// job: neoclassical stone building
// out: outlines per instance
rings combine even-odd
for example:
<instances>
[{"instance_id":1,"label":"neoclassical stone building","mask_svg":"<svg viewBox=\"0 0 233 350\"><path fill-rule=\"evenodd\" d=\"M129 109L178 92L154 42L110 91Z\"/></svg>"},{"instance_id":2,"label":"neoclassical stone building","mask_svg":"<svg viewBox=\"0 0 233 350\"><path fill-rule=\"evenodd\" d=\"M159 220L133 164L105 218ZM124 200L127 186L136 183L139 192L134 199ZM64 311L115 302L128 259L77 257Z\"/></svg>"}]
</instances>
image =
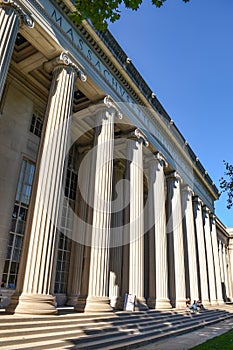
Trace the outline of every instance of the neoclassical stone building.
<instances>
[{"instance_id":1,"label":"neoclassical stone building","mask_svg":"<svg viewBox=\"0 0 233 350\"><path fill-rule=\"evenodd\" d=\"M135 295L135 309L185 307L186 297L201 298L205 305L217 305L232 301L233 231L226 228L214 214L214 202L219 196L218 190L199 160L129 58L109 32L98 33L88 21L77 27L68 16L74 8L71 0L0 0L0 60L1 64L0 89L0 268L2 303L8 312L38 314L56 314L58 305L72 305L76 311L97 312L123 308L125 293Z\"/></svg>"}]
</instances>

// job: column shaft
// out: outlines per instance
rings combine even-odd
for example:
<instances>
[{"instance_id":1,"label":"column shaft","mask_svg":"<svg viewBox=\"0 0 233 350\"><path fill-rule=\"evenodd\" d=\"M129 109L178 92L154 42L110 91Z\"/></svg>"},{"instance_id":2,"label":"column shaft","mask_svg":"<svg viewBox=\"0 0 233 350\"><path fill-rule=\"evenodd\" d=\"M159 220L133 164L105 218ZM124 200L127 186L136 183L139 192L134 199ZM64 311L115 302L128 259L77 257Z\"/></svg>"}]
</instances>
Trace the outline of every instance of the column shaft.
<instances>
[{"instance_id":1,"label":"column shaft","mask_svg":"<svg viewBox=\"0 0 233 350\"><path fill-rule=\"evenodd\" d=\"M231 297L232 300L233 298L233 240L231 237L229 240L229 246L228 247L229 251L229 267L230 275L229 282L231 286L231 288L230 288L232 292Z\"/></svg>"},{"instance_id":2,"label":"column shaft","mask_svg":"<svg viewBox=\"0 0 233 350\"><path fill-rule=\"evenodd\" d=\"M144 221L143 198L143 140L139 137L136 141L132 140L129 140L128 151L128 157L131 161L129 166L130 188L130 231L129 264L129 293L135 295L136 299L136 304L135 308L139 310L147 309L144 296Z\"/></svg>"},{"instance_id":3,"label":"column shaft","mask_svg":"<svg viewBox=\"0 0 233 350\"><path fill-rule=\"evenodd\" d=\"M207 207L203 207L203 213L204 229L206 248L207 260L208 276L209 286L210 304L212 305L216 305L217 303L216 290L216 283L214 267L213 253L210 226L210 220L209 211Z\"/></svg>"},{"instance_id":4,"label":"column shaft","mask_svg":"<svg viewBox=\"0 0 233 350\"><path fill-rule=\"evenodd\" d=\"M54 299L50 294L52 288L51 281L56 233L56 229L60 200L63 170L67 147L71 117L74 86L76 78L76 71L69 66L58 66L54 71L46 115L46 130L40 155L40 160L36 169L35 180L36 188L33 207L33 215L31 225L28 252L24 277L23 292L19 299L19 303L15 310L16 313L49 314L53 314L57 312Z\"/></svg>"},{"instance_id":5,"label":"column shaft","mask_svg":"<svg viewBox=\"0 0 233 350\"><path fill-rule=\"evenodd\" d=\"M149 251L155 252L155 256L150 259L149 273L150 271L149 280L149 293L150 291L149 300L153 307L153 296L155 299L155 303L154 307L157 309L167 309L172 308L168 296L168 273L167 250L166 214L165 207L166 196L165 189L165 177L163 167L166 165L164 160L158 153L154 158L150 165L149 184L149 202L149 206L152 210L149 216L152 221L150 225L151 229L150 231L152 242L148 243L151 250L151 245L154 244L154 249Z\"/></svg>"},{"instance_id":6,"label":"column shaft","mask_svg":"<svg viewBox=\"0 0 233 350\"><path fill-rule=\"evenodd\" d=\"M196 233L197 242L198 256L199 268L200 290L200 294L202 294L198 296L202 299L203 304L208 305L209 305L208 285L207 268L206 256L205 245L204 231L203 224L203 220L201 202L199 198L195 197L193 202L194 206L195 227Z\"/></svg>"},{"instance_id":7,"label":"column shaft","mask_svg":"<svg viewBox=\"0 0 233 350\"><path fill-rule=\"evenodd\" d=\"M114 132L114 112L113 108L108 110L103 110L101 114L99 127L97 129L96 139L97 155L96 162L95 185L92 236L92 241L90 261L89 291L85 311L90 312L100 312L111 311L110 301L108 296L109 278L109 253L110 235L111 213L112 186L113 166Z\"/></svg>"},{"instance_id":8,"label":"column shaft","mask_svg":"<svg viewBox=\"0 0 233 350\"><path fill-rule=\"evenodd\" d=\"M197 268L196 247L196 243L194 223L193 209L192 196L192 189L188 186L182 187L182 206L183 226L184 234L187 240L187 244L188 266L187 266L189 274L189 281L190 295L186 295L193 301L198 299L199 292L198 291L198 279Z\"/></svg>"},{"instance_id":9,"label":"column shaft","mask_svg":"<svg viewBox=\"0 0 233 350\"><path fill-rule=\"evenodd\" d=\"M175 276L171 276L172 269L169 270L170 286L172 290L172 283L175 288L173 299L175 296L175 304L177 308L181 308L185 307L186 296L185 285L185 278L184 255L183 233L182 226L182 216L181 199L180 182L181 180L178 174L174 172L167 177L167 189L168 193L167 204L167 233L170 237L169 238L169 249L173 249L174 275Z\"/></svg>"},{"instance_id":10,"label":"column shaft","mask_svg":"<svg viewBox=\"0 0 233 350\"><path fill-rule=\"evenodd\" d=\"M2 95L2 94L7 74L14 47L15 42L19 27L20 23L20 18L18 13L14 9L9 6L4 7L0 7L0 65L1 69L0 82L0 100Z\"/></svg>"},{"instance_id":11,"label":"column shaft","mask_svg":"<svg viewBox=\"0 0 233 350\"><path fill-rule=\"evenodd\" d=\"M215 271L216 285L217 301L219 305L223 304L224 303L222 293L221 277L220 270L220 262L218 252L218 243L217 238L216 223L214 217L212 216L211 226L212 232L211 230L212 236L213 255L214 259L214 267Z\"/></svg>"},{"instance_id":12,"label":"column shaft","mask_svg":"<svg viewBox=\"0 0 233 350\"><path fill-rule=\"evenodd\" d=\"M26 25L32 28L34 24L31 18L25 14L21 8L14 2L5 3L1 0L0 3L0 68L1 72L0 77L0 99L1 101L2 94L8 71L16 39L20 24L20 17L22 17Z\"/></svg>"},{"instance_id":13,"label":"column shaft","mask_svg":"<svg viewBox=\"0 0 233 350\"><path fill-rule=\"evenodd\" d=\"M225 286L226 292L226 301L230 301L230 297L229 284L228 277L227 260L227 250L226 245L227 244L223 243L222 248L223 265L224 279Z\"/></svg>"}]
</instances>

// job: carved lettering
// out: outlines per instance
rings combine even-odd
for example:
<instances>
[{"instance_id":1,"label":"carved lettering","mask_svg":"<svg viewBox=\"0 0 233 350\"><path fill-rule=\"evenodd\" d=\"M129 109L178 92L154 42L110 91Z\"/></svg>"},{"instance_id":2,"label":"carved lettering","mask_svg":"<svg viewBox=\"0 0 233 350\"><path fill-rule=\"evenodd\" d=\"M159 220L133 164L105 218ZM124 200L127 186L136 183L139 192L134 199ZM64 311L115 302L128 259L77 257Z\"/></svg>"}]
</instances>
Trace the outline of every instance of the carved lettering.
<instances>
[{"instance_id":1,"label":"carved lettering","mask_svg":"<svg viewBox=\"0 0 233 350\"><path fill-rule=\"evenodd\" d=\"M74 41L73 32L72 28L70 28L66 33L71 37L72 43Z\"/></svg>"},{"instance_id":2,"label":"carved lettering","mask_svg":"<svg viewBox=\"0 0 233 350\"><path fill-rule=\"evenodd\" d=\"M79 39L79 46L81 50L82 52L83 50L83 45L84 43L82 39Z\"/></svg>"},{"instance_id":3,"label":"carved lettering","mask_svg":"<svg viewBox=\"0 0 233 350\"><path fill-rule=\"evenodd\" d=\"M89 49L88 48L87 57L88 57L91 62L92 60L92 56L93 52Z\"/></svg>"},{"instance_id":4,"label":"carved lettering","mask_svg":"<svg viewBox=\"0 0 233 350\"><path fill-rule=\"evenodd\" d=\"M98 70L105 78L111 85L114 90L127 102L131 104L137 111L137 107L135 107L135 103L123 88L114 77L112 74L98 58L92 50L88 46L76 31L75 32L66 19L60 14L58 10L53 7L51 3L47 4L47 0L40 0L41 2L48 10L51 14L51 16L55 21L66 33L70 37L73 42L77 43L79 49L86 55L87 59L93 63ZM140 114L142 112L139 110Z\"/></svg>"},{"instance_id":5,"label":"carved lettering","mask_svg":"<svg viewBox=\"0 0 233 350\"><path fill-rule=\"evenodd\" d=\"M119 84L119 88L121 96L122 97L124 97L125 93L125 91Z\"/></svg>"},{"instance_id":6,"label":"carved lettering","mask_svg":"<svg viewBox=\"0 0 233 350\"><path fill-rule=\"evenodd\" d=\"M59 26L62 27L62 17L60 17L62 16L58 17L56 11L54 10L52 14L52 19L53 17L58 24L59 22Z\"/></svg>"},{"instance_id":7,"label":"carved lettering","mask_svg":"<svg viewBox=\"0 0 233 350\"><path fill-rule=\"evenodd\" d=\"M113 87L117 92L118 88L118 84L116 80L112 77L112 85Z\"/></svg>"},{"instance_id":8,"label":"carved lettering","mask_svg":"<svg viewBox=\"0 0 233 350\"><path fill-rule=\"evenodd\" d=\"M101 68L100 61L97 61L95 65L96 69L97 67L100 72L101 72Z\"/></svg>"},{"instance_id":9,"label":"carved lettering","mask_svg":"<svg viewBox=\"0 0 233 350\"><path fill-rule=\"evenodd\" d=\"M107 80L110 81L110 80L109 76L110 78L110 74L108 70L106 69L104 69L104 75Z\"/></svg>"}]
</instances>

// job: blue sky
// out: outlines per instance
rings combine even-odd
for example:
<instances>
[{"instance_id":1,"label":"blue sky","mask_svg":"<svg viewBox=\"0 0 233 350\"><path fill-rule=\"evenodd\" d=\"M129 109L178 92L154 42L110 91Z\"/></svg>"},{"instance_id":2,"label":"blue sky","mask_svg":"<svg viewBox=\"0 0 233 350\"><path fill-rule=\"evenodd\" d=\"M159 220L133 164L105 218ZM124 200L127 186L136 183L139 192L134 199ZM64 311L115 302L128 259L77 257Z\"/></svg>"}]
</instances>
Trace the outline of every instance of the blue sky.
<instances>
[{"instance_id":1,"label":"blue sky","mask_svg":"<svg viewBox=\"0 0 233 350\"><path fill-rule=\"evenodd\" d=\"M167 0L161 9L156 9L149 0L144 0L139 10L135 12L122 8L120 21L109 25L109 29L132 61L164 107L194 151L218 188L220 179L224 172L223 160L233 163L232 141L233 125L233 0L192 0L186 4L181 0ZM233 210L226 209L226 195L222 194L219 200L215 202L216 214L226 226L233 226Z\"/></svg>"}]
</instances>

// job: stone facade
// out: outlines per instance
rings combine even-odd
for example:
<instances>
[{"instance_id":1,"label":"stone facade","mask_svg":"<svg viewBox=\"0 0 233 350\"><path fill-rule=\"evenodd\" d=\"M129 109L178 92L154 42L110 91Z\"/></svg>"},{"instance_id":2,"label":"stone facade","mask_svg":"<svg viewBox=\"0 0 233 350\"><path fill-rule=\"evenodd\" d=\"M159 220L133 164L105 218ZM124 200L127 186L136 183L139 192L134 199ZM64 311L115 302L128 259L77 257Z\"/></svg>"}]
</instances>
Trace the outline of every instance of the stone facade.
<instances>
[{"instance_id":1,"label":"stone facade","mask_svg":"<svg viewBox=\"0 0 233 350\"><path fill-rule=\"evenodd\" d=\"M66 0L0 0L1 71L0 84L0 241L0 272L2 295L2 306L6 307L6 312L20 314L56 314L58 305L72 305L77 312L105 312L124 308L124 298L127 293L135 296L135 310L184 308L186 297L193 299L201 298L205 305L219 305L233 300L232 272L233 268L232 229L227 229L214 214L214 201L218 199L218 190L201 163L162 106L127 56L109 32L99 33L86 21L78 28L69 18L69 14L74 8L72 1Z\"/></svg>"}]
</instances>

